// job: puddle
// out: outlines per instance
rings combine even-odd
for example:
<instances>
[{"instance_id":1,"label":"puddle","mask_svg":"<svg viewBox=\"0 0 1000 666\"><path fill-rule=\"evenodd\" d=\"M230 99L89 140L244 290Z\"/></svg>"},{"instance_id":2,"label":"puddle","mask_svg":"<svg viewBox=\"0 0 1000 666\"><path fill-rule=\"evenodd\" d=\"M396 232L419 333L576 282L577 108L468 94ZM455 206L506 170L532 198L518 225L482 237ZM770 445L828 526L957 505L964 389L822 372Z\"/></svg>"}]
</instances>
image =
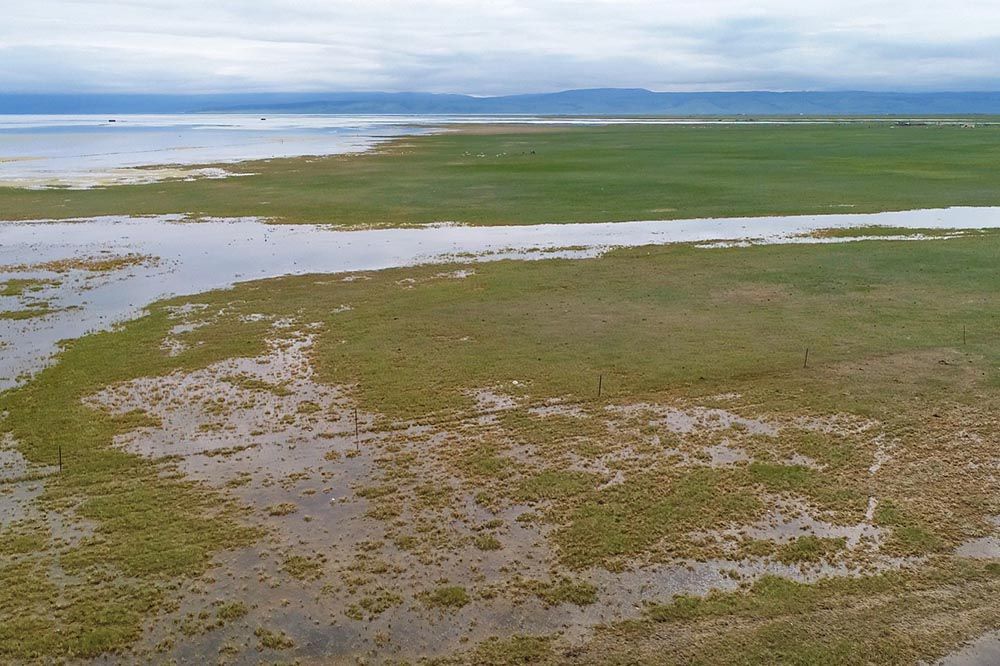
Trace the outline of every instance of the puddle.
<instances>
[{"instance_id":1,"label":"puddle","mask_svg":"<svg viewBox=\"0 0 1000 666\"><path fill-rule=\"evenodd\" d=\"M887 441L884 435L880 434L873 439L875 450L873 454L873 462L869 469L869 474L874 475L878 473L886 463L890 462L892 458L891 455L892 450L895 446L895 442Z\"/></svg>"},{"instance_id":2,"label":"puddle","mask_svg":"<svg viewBox=\"0 0 1000 666\"><path fill-rule=\"evenodd\" d=\"M731 465L736 463L749 461L751 458L746 452L741 449L730 446L724 442L719 444L705 448L704 451L710 458L710 465L714 467L719 467Z\"/></svg>"},{"instance_id":3,"label":"puddle","mask_svg":"<svg viewBox=\"0 0 1000 666\"><path fill-rule=\"evenodd\" d=\"M20 452L15 449L15 443L9 433L4 435L0 442L0 482L9 483L25 477L29 474L29 465L27 461Z\"/></svg>"},{"instance_id":4,"label":"puddle","mask_svg":"<svg viewBox=\"0 0 1000 666\"><path fill-rule=\"evenodd\" d=\"M979 638L941 660L937 662L938 666L994 666L1000 662L1000 631L994 631Z\"/></svg>"},{"instance_id":5,"label":"puddle","mask_svg":"<svg viewBox=\"0 0 1000 666\"><path fill-rule=\"evenodd\" d=\"M625 406L607 406L606 410L613 413L618 413L628 416L642 415L653 417L648 420L649 425L663 426L673 433L688 434L696 431L703 432L709 430L726 430L734 427L745 431L750 434L773 436L779 432L777 427L760 420L741 417L726 410L706 408L697 406L686 409L660 405L642 404L634 404ZM721 449L720 453L724 458L727 454Z\"/></svg>"},{"instance_id":6,"label":"puddle","mask_svg":"<svg viewBox=\"0 0 1000 666\"><path fill-rule=\"evenodd\" d=\"M839 414L821 416L795 417L791 422L795 427L830 434L835 434L844 436L862 434L876 428L878 424L874 421L859 418L852 415Z\"/></svg>"},{"instance_id":7,"label":"puddle","mask_svg":"<svg viewBox=\"0 0 1000 666\"><path fill-rule=\"evenodd\" d=\"M994 527L994 534L970 540L960 545L956 550L956 555L966 557L981 559L1000 559L1000 516L992 516L989 521Z\"/></svg>"},{"instance_id":8,"label":"puddle","mask_svg":"<svg viewBox=\"0 0 1000 666\"><path fill-rule=\"evenodd\" d=\"M860 548L871 550L877 549L882 539L882 530L872 524L867 516L865 522L854 525L837 525L818 519L810 514L808 507L800 503L778 501L765 519L757 523L739 530L752 538L765 539L779 543L786 543L801 536L806 535L828 538L844 538L849 551Z\"/></svg>"},{"instance_id":9,"label":"puddle","mask_svg":"<svg viewBox=\"0 0 1000 666\"><path fill-rule=\"evenodd\" d=\"M15 447L15 441L7 434L0 439L0 531L10 528L16 528L19 524L34 523L44 525L50 537L65 545L72 545L93 534L93 525L76 517L70 517L57 510L46 510L36 502L45 490L46 479L60 472L57 466L31 465ZM33 528L31 533L38 533L37 528Z\"/></svg>"},{"instance_id":10,"label":"puddle","mask_svg":"<svg viewBox=\"0 0 1000 666\"><path fill-rule=\"evenodd\" d=\"M3 449L0 449L0 528L5 528L16 523L27 520L41 513L34 507L34 501L44 491L44 476L52 470L39 470L38 474L32 474L27 462L19 452L10 448L5 444Z\"/></svg>"},{"instance_id":11,"label":"puddle","mask_svg":"<svg viewBox=\"0 0 1000 666\"><path fill-rule=\"evenodd\" d=\"M529 414L543 418L551 416L563 416L577 418L584 418L588 415L583 409L577 406L571 405L551 404L553 405L547 405L532 407L527 410Z\"/></svg>"},{"instance_id":12,"label":"puddle","mask_svg":"<svg viewBox=\"0 0 1000 666\"><path fill-rule=\"evenodd\" d=\"M516 408L519 404L517 398L502 393L498 390L488 389L480 389L476 391L469 392L469 395L474 398L476 405L476 409L482 412L491 412L508 410Z\"/></svg>"},{"instance_id":13,"label":"puddle","mask_svg":"<svg viewBox=\"0 0 1000 666\"><path fill-rule=\"evenodd\" d=\"M75 275L72 271L58 284L44 290L51 312L45 316L20 320L0 320L0 390L13 386L49 362L59 340L76 338L140 314L147 304L169 295L199 293L241 281L290 274L352 272L451 260L460 255L463 261L594 257L612 247L733 238L754 238L764 242L787 242L809 230L874 225L922 228L990 228L1000 226L1000 210L992 208L955 208L877 214L717 219L491 227L436 226L427 228L345 231L322 225L271 225L255 219L213 220L184 224L182 215L147 218L110 217L71 222L0 222L0 266L30 265L82 257L138 254L159 260L94 275ZM52 279L53 273L5 270L0 275L0 281L31 276ZM448 279L476 280L474 271L465 269L445 274Z\"/></svg>"},{"instance_id":14,"label":"puddle","mask_svg":"<svg viewBox=\"0 0 1000 666\"><path fill-rule=\"evenodd\" d=\"M963 557L986 559L1000 559L1000 537L992 536L970 540L963 544L956 550L956 554Z\"/></svg>"}]
</instances>

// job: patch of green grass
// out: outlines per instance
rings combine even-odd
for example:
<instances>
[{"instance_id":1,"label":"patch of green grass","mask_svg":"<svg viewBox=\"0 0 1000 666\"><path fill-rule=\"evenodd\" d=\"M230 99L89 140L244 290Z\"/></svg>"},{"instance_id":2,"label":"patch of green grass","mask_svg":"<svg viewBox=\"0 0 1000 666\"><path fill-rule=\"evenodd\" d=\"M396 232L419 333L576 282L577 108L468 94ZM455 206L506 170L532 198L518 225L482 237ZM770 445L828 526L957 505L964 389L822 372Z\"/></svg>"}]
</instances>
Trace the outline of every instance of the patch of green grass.
<instances>
[{"instance_id":1,"label":"patch of green grass","mask_svg":"<svg viewBox=\"0 0 1000 666\"><path fill-rule=\"evenodd\" d=\"M883 499L875 511L874 522L878 525L892 527L892 534L886 547L902 555L914 555L932 552L941 551L946 545L941 538L934 534L924 521L903 510L893 499Z\"/></svg>"},{"instance_id":2,"label":"patch of green grass","mask_svg":"<svg viewBox=\"0 0 1000 666\"><path fill-rule=\"evenodd\" d=\"M40 291L49 286L58 286L61 281L48 279L30 278L16 278L0 282L0 296L14 297L18 297L35 292Z\"/></svg>"},{"instance_id":3,"label":"patch of green grass","mask_svg":"<svg viewBox=\"0 0 1000 666\"><path fill-rule=\"evenodd\" d=\"M286 650L295 647L295 642L282 631L275 632L263 627L258 627L253 634L259 639L258 650L262 650L266 649L273 650Z\"/></svg>"},{"instance_id":4,"label":"patch of green grass","mask_svg":"<svg viewBox=\"0 0 1000 666\"><path fill-rule=\"evenodd\" d=\"M303 581L310 581L322 578L326 557L321 555L311 556L292 555L284 558L281 569L294 578Z\"/></svg>"},{"instance_id":5,"label":"patch of green grass","mask_svg":"<svg viewBox=\"0 0 1000 666\"><path fill-rule=\"evenodd\" d=\"M862 515L868 499L862 490L822 472L802 465L793 465L753 462L748 466L748 478L750 482L761 485L769 492L806 496L827 510L838 510Z\"/></svg>"},{"instance_id":6,"label":"patch of green grass","mask_svg":"<svg viewBox=\"0 0 1000 666\"><path fill-rule=\"evenodd\" d=\"M455 585L445 585L433 589L420 594L419 598L422 603L429 608L454 609L460 608L468 604L470 600L469 594L464 587Z\"/></svg>"},{"instance_id":7,"label":"patch of green grass","mask_svg":"<svg viewBox=\"0 0 1000 666\"><path fill-rule=\"evenodd\" d=\"M480 644L473 653L468 661L485 666L507 666L556 663L555 655L552 649L552 638L544 636L523 636L517 635L507 638L492 638Z\"/></svg>"},{"instance_id":8,"label":"patch of green grass","mask_svg":"<svg viewBox=\"0 0 1000 666\"><path fill-rule=\"evenodd\" d=\"M954 574L939 569L925 575L902 572L892 572L875 576L852 578L826 578L814 584L801 583L773 575L765 575L759 579L745 592L713 592L703 597L678 594L670 604L652 604L646 608L645 616L656 622L689 622L706 617L772 618L805 612L833 596L846 598L881 595L897 589L903 581L917 589L932 587L941 582L957 582L970 575L974 580L990 580L992 576L987 570L977 568Z\"/></svg>"},{"instance_id":9,"label":"patch of green grass","mask_svg":"<svg viewBox=\"0 0 1000 666\"><path fill-rule=\"evenodd\" d=\"M377 486L369 486L356 489L355 494L360 497L367 499L372 500L395 496L399 491L398 487L394 485L379 485Z\"/></svg>"},{"instance_id":10,"label":"patch of green grass","mask_svg":"<svg viewBox=\"0 0 1000 666\"><path fill-rule=\"evenodd\" d=\"M850 470L859 474L864 472L870 465L870 452L866 450L863 439L860 443L856 437L833 436L829 433L795 429L788 429L783 435L794 451L815 460L821 465L837 469ZM768 476L765 471L762 476Z\"/></svg>"},{"instance_id":11,"label":"patch of green grass","mask_svg":"<svg viewBox=\"0 0 1000 666\"><path fill-rule=\"evenodd\" d=\"M844 549L846 545L846 538L817 537L813 535L804 535L780 546L777 550L776 560L786 564L816 563L828 559Z\"/></svg>"},{"instance_id":12,"label":"patch of green grass","mask_svg":"<svg viewBox=\"0 0 1000 666\"><path fill-rule=\"evenodd\" d=\"M679 475L668 476L654 473L608 488L579 505L559 528L555 536L562 560L571 567L579 568L637 555L663 541L669 542L691 531L748 519L758 513L763 506L759 497L751 491L732 487L733 475L725 470L702 469Z\"/></svg>"},{"instance_id":13,"label":"patch of green grass","mask_svg":"<svg viewBox=\"0 0 1000 666\"><path fill-rule=\"evenodd\" d=\"M286 516L297 512L298 507L295 503L289 502L283 502L267 507L266 511L268 515L277 517Z\"/></svg>"},{"instance_id":14,"label":"patch of green grass","mask_svg":"<svg viewBox=\"0 0 1000 666\"><path fill-rule=\"evenodd\" d=\"M482 551L494 551L502 549L502 543L491 534L479 534L474 539L474 543L477 548Z\"/></svg>"},{"instance_id":15,"label":"patch of green grass","mask_svg":"<svg viewBox=\"0 0 1000 666\"><path fill-rule=\"evenodd\" d=\"M43 525L35 523L13 525L0 530L0 555L7 557L32 553L43 550L47 545L50 537L48 528Z\"/></svg>"},{"instance_id":16,"label":"patch of green grass","mask_svg":"<svg viewBox=\"0 0 1000 666\"><path fill-rule=\"evenodd\" d=\"M473 451L457 462L466 472L478 477L494 478L509 475L515 467L514 460L498 455L495 450L486 449Z\"/></svg>"},{"instance_id":17,"label":"patch of green grass","mask_svg":"<svg viewBox=\"0 0 1000 666\"><path fill-rule=\"evenodd\" d=\"M242 601L233 601L219 604L216 610L216 615L218 619L224 622L230 622L244 617L249 612L247 607Z\"/></svg>"},{"instance_id":18,"label":"patch of green grass","mask_svg":"<svg viewBox=\"0 0 1000 666\"><path fill-rule=\"evenodd\" d=\"M773 492L789 492L798 491L814 482L820 475L810 468L800 465L791 465L760 463L752 463L749 467L750 478L754 481L760 483Z\"/></svg>"},{"instance_id":19,"label":"patch of green grass","mask_svg":"<svg viewBox=\"0 0 1000 666\"><path fill-rule=\"evenodd\" d=\"M774 541L763 539L745 539L739 543L739 556L742 558L762 558L772 556L776 549L776 545Z\"/></svg>"},{"instance_id":20,"label":"patch of green grass","mask_svg":"<svg viewBox=\"0 0 1000 666\"><path fill-rule=\"evenodd\" d=\"M607 398L626 397L666 389L730 387L734 380L760 379L768 386L820 376L800 372L804 348L810 346L811 367L961 343L961 320L980 350L993 329L988 306L1000 281L988 256L997 250L1000 237L991 235L937 242L877 242L832 246L773 246L705 251L683 246L621 249L597 261L498 262L476 267L477 275L466 280L422 281L411 289L399 289L396 279L440 272L440 267L392 271L375 280L342 284L317 294L312 277L291 278L213 297L220 305L245 296L246 307L272 312L321 311L335 301L351 300L354 310L337 315L337 334L317 338L314 355L320 380L332 382L357 381L359 399L389 416L412 417L472 405L468 387L498 385L522 377L532 400L550 397L593 398L594 378L604 372ZM854 400L830 399L835 390L814 391L808 406L858 408L862 415L886 412L882 385L839 377L861 391ZM753 289L780 285L789 295L782 308L761 308L752 297ZM504 472L503 458L485 451L467 461L483 477ZM374 341L368 333L375 325L384 332ZM908 301L898 301L899 290L906 290Z\"/></svg>"},{"instance_id":21,"label":"patch of green grass","mask_svg":"<svg viewBox=\"0 0 1000 666\"><path fill-rule=\"evenodd\" d=\"M84 584L65 587L61 590L49 579L47 568L53 564L49 559L0 564L0 654L8 661L43 661L49 654L80 658L92 658L133 642L142 635L141 621L160 608L161 594L155 587L126 581L111 581L105 584Z\"/></svg>"},{"instance_id":22,"label":"patch of green grass","mask_svg":"<svg viewBox=\"0 0 1000 666\"><path fill-rule=\"evenodd\" d=\"M216 623L210 619L211 615L206 609L198 613L187 613L178 627L182 635L190 637L206 633L217 627Z\"/></svg>"},{"instance_id":23,"label":"patch of green grass","mask_svg":"<svg viewBox=\"0 0 1000 666\"><path fill-rule=\"evenodd\" d=\"M376 618L384 612L402 603L402 597L394 592L381 588L379 588L372 593L365 595L355 604L351 604L345 612L349 617L360 621L366 617L370 620Z\"/></svg>"},{"instance_id":24,"label":"patch of green grass","mask_svg":"<svg viewBox=\"0 0 1000 666\"><path fill-rule=\"evenodd\" d=\"M136 253L130 253L119 255L110 255L102 253L97 255L59 259L32 264L0 265L0 271L7 272L38 271L46 271L60 273L65 273L73 270L97 273L106 273L144 264L155 263L159 259L149 255L143 255Z\"/></svg>"},{"instance_id":25,"label":"patch of green grass","mask_svg":"<svg viewBox=\"0 0 1000 666\"><path fill-rule=\"evenodd\" d=\"M554 470L548 470L523 480L519 483L516 495L520 500L527 501L552 500L561 499L581 494L596 487L597 479L593 474L582 472Z\"/></svg>"},{"instance_id":26,"label":"patch of green grass","mask_svg":"<svg viewBox=\"0 0 1000 666\"><path fill-rule=\"evenodd\" d=\"M518 224L732 216L866 212L961 205L997 205L1000 201L1000 180L993 167L1000 155L1000 128L919 127L902 130L881 124L775 126L759 125L634 126L591 128L553 128L549 131L526 133L515 127L487 134L471 131L402 139L406 149L389 146L365 155L299 158L226 165L227 169L252 175L227 179L120 186L81 191L0 189L0 208L7 219L63 218L113 214L189 213L210 216L263 216L283 221L395 226L452 220L472 224Z\"/></svg>"},{"instance_id":27,"label":"patch of green grass","mask_svg":"<svg viewBox=\"0 0 1000 666\"><path fill-rule=\"evenodd\" d=\"M440 509L451 506L453 495L453 490L448 484L436 483L426 483L418 485L414 488L414 492L417 505L422 508Z\"/></svg>"},{"instance_id":28,"label":"patch of green grass","mask_svg":"<svg viewBox=\"0 0 1000 666\"><path fill-rule=\"evenodd\" d=\"M548 605L552 606L567 603L583 606L595 603L597 599L597 588L591 583L576 581L566 578L561 578L555 581L545 582L536 582L528 586L533 590L534 594Z\"/></svg>"},{"instance_id":29,"label":"patch of green grass","mask_svg":"<svg viewBox=\"0 0 1000 666\"><path fill-rule=\"evenodd\" d=\"M36 318L53 314L56 310L51 309L46 302L32 303L32 307L15 310L8 310L0 311L0 320L9 320L16 321Z\"/></svg>"},{"instance_id":30,"label":"patch of green grass","mask_svg":"<svg viewBox=\"0 0 1000 666\"><path fill-rule=\"evenodd\" d=\"M604 434L604 421L587 415L583 416L575 416L560 414L552 414L545 416L535 416L523 410L511 410L500 414L499 421L518 442L533 446L553 448L568 440L595 437Z\"/></svg>"}]
</instances>

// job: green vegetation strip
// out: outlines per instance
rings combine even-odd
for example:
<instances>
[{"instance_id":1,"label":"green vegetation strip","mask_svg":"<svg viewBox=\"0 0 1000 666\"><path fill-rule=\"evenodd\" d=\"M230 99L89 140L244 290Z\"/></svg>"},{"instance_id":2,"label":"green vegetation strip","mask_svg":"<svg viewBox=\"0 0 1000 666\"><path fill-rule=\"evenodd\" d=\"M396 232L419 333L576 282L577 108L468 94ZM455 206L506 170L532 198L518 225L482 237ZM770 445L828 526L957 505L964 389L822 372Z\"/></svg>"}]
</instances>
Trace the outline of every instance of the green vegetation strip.
<instances>
[{"instance_id":1,"label":"green vegetation strip","mask_svg":"<svg viewBox=\"0 0 1000 666\"><path fill-rule=\"evenodd\" d=\"M43 302L29 308L16 310L0 311L0 320L12 320L17 321L42 317L55 313L57 310L48 308L48 304Z\"/></svg>"},{"instance_id":2,"label":"green vegetation strip","mask_svg":"<svg viewBox=\"0 0 1000 666\"><path fill-rule=\"evenodd\" d=\"M58 286L59 281L55 280L32 278L16 278L0 282L0 296L18 297L40 291L49 286Z\"/></svg>"},{"instance_id":3,"label":"green vegetation strip","mask_svg":"<svg viewBox=\"0 0 1000 666\"><path fill-rule=\"evenodd\" d=\"M376 152L363 155L286 159L230 165L226 168L251 175L237 178L120 186L82 191L0 189L0 210L4 219L68 218L100 215L185 213L204 216L262 216L285 222L336 223L351 226L396 226L452 221L481 225L885 211L958 205L983 206L1000 204L1000 127L986 126L970 130L955 126L899 127L851 123L843 125L714 125L641 127L563 128L529 132L516 126L487 132L468 130L432 136L403 138Z\"/></svg>"}]
</instances>

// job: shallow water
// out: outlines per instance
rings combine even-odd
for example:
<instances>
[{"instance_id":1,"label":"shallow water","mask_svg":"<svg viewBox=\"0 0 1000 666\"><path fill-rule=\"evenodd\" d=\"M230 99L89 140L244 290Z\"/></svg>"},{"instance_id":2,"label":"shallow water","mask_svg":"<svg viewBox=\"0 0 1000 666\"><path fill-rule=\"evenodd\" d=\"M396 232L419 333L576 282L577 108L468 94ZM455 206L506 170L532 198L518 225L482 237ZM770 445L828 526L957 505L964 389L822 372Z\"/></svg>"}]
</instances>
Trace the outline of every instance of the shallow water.
<instances>
[{"instance_id":1,"label":"shallow water","mask_svg":"<svg viewBox=\"0 0 1000 666\"><path fill-rule=\"evenodd\" d=\"M194 165L229 163L250 160L362 152L391 137L427 132L427 123L420 118L390 117L283 116L189 114L185 115L69 116L0 116L0 186L36 188L59 187L78 189L115 184L152 182L169 178L217 178L231 175L224 169L190 168Z\"/></svg>"},{"instance_id":2,"label":"shallow water","mask_svg":"<svg viewBox=\"0 0 1000 666\"><path fill-rule=\"evenodd\" d=\"M938 662L939 666L994 666L1000 662L1000 631L994 631L977 639Z\"/></svg>"},{"instance_id":3,"label":"shallow water","mask_svg":"<svg viewBox=\"0 0 1000 666\"><path fill-rule=\"evenodd\" d=\"M84 402L117 415L143 409L157 423L119 436L114 444L132 453L160 460L166 455L184 476L232 494L266 526L271 537L244 549L220 554L209 577L185 586L177 595L177 609L151 622L135 655L144 656L169 635L180 640L158 659L198 664L226 643L235 654L229 663L259 663L261 656L251 635L256 626L283 632L295 640L294 657L318 663L352 663L361 656L415 660L452 653L495 635L558 633L566 646L585 638L591 627L637 616L646 602L667 601L678 593L704 595L711 590L732 590L768 574L808 583L822 577L857 575L861 562L880 570L903 564L858 544L871 525L839 527L813 517L806 505L775 500L767 516L745 527L748 534L780 544L804 534L846 537L854 560L840 559L799 565L722 550L719 557L650 562L612 571L599 566L569 572L560 563L550 538L552 523L522 519L545 506L517 502L487 508L473 497L478 486L464 481L453 465L457 439L496 443L506 441L503 427L477 421L480 414L519 409L520 401L497 388L472 390L477 407L437 426L398 422L385 429L383 414L361 411L359 436L352 413L358 405L353 387L318 383L311 363L312 325L260 316L272 324L267 351L258 357L226 359L194 371L138 378L103 388ZM742 421L735 413L695 406L644 405L638 410L602 410L613 419L625 413L640 429L655 425L697 438L697 427L723 429ZM174 620L195 617L221 599L252 599L246 618L220 629L178 638ZM558 580L567 576L595 586L595 603L545 602L518 582ZM425 607L419 594L444 580L472 591L468 605L445 612ZM316 579L296 579L281 564L288 555L323 558ZM589 419L585 405L550 403L527 408L540 418L571 415ZM535 447L508 441L528 469L553 463ZM180 306L172 311L181 337L207 312ZM387 486L397 517L373 515L379 500L364 491ZM381 592L397 596L388 607L355 616L352 609ZM421 488L446 488L444 504L420 502ZM755 420L759 432L744 428L735 438L779 433L769 422ZM482 549L472 540L483 533L497 539L498 548ZM738 534L734 528L703 533L702 537ZM396 464L404 460L408 475L398 476ZM607 467L592 472L608 478L613 472ZM631 464L628 475L648 465ZM404 549L400 536L412 541Z\"/></svg>"},{"instance_id":4,"label":"shallow water","mask_svg":"<svg viewBox=\"0 0 1000 666\"><path fill-rule=\"evenodd\" d=\"M0 297L0 311L25 308L42 298L53 311L45 316L21 320L0 320L0 389L8 388L45 365L62 339L74 338L138 315L146 305L165 296L197 293L246 280L292 274L363 271L433 262L490 260L508 258L593 257L612 247L685 242L842 242L849 239L818 239L802 235L818 229L881 225L912 228L980 229L1000 227L1000 208L954 208L875 214L774 217L488 227L439 226L422 228L346 231L323 225L272 225L253 219L184 222L182 216L147 218L110 217L76 221L0 222L0 280L29 277L54 278L62 282L22 297ZM129 253L150 255L158 260L109 273L14 271L1 268L69 258L122 255Z\"/></svg>"}]
</instances>

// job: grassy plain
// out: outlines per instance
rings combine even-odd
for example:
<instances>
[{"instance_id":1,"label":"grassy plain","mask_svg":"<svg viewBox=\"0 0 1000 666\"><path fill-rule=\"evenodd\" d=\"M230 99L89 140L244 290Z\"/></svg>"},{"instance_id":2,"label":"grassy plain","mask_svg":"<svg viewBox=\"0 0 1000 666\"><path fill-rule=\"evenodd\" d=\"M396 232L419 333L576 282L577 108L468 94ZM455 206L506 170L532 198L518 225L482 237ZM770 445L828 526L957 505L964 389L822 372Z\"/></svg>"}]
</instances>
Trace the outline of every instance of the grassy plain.
<instances>
[{"instance_id":1,"label":"grassy plain","mask_svg":"<svg viewBox=\"0 0 1000 666\"><path fill-rule=\"evenodd\" d=\"M879 211L952 206L1000 205L1000 178L995 167L1000 157L1000 126L960 127L956 125L903 127L856 123L819 125L725 125L526 129L516 127L458 131L435 136L399 139L370 154L251 162L225 168L254 175L230 179L159 183L79 191L0 189L0 219L74 218L99 215L185 213L197 216L262 216L281 222L313 222L382 227L452 221L480 225L578 222Z\"/></svg>"},{"instance_id":2,"label":"grassy plain","mask_svg":"<svg viewBox=\"0 0 1000 666\"><path fill-rule=\"evenodd\" d=\"M561 583L514 582L548 603L593 604L600 591L574 578L596 569L619 573L637 565L720 557L719 548L691 536L751 522L765 514L771 497L801 501L837 526L862 522L869 497L878 498L871 522L885 533L882 555L909 558L902 571L832 579L810 585L765 578L744 589L705 598L652 598L643 618L607 626L568 651L554 636L499 637L454 658L477 663L554 662L657 662L668 652L684 662L749 663L772 654L789 663L903 663L940 654L967 638L997 626L1000 572L995 561L957 557L957 546L991 532L990 516L1000 515L1000 491L989 461L996 461L1000 384L1000 234L986 233L957 239L703 249L685 245L623 249L594 260L508 261L450 267L428 266L369 273L347 282L336 276L305 276L246 283L235 288L156 304L140 319L71 343L62 358L22 388L0 395L1 427L45 481L37 502L51 514L88 525L89 535L71 540L43 519L21 521L0 534L0 656L11 659L87 656L128 648L170 603L179 581L205 573L215 554L253 542L262 532L231 498L178 475L170 458L147 460L112 446L116 434L160 425L142 411L115 416L82 401L109 385L135 378L198 370L223 359L261 355L272 321L294 321L315 336L309 355L318 383L353 386L352 399L386 430L403 421L459 430L466 435L433 452L450 476L434 488L412 473L418 460L398 445L379 451L380 478L358 491L392 535L400 510L463 512L463 491L501 519L503 507L527 504L547 531ZM641 405L713 406L788 425L777 435L757 436L735 426L722 431L747 449L751 459L734 465L680 464L670 448L702 452L719 437L650 445L654 422L616 412ZM358 608L380 613L404 601L452 613L492 595L473 582L422 592L401 586ZM785 563L825 561L841 557L842 541L799 540L784 544L738 543ZM800 419L869 420L892 446L875 472L879 452L865 433L807 428ZM487 435L478 428L475 391L501 390L518 404L498 413ZM175 324L170 308L194 303L183 352L171 357L161 346ZM448 551L449 541L428 541L428 534L396 534L398 547ZM260 648L291 650L300 642L260 627ZM542 416L532 411L557 399L581 413ZM611 461L607 474L569 469L569 461ZM429 140L435 146L480 138L447 136ZM568 141L572 132L518 139ZM309 562L307 581L324 575L321 564ZM496 552L496 543L481 538L475 552ZM284 564L294 575L305 561L292 555ZM254 604L253 590L225 604ZM474 272L461 280L449 276L457 267ZM349 465L348 456L331 456L330 465ZM594 143L616 135L603 129ZM61 450L65 469L54 473Z\"/></svg>"}]
</instances>

